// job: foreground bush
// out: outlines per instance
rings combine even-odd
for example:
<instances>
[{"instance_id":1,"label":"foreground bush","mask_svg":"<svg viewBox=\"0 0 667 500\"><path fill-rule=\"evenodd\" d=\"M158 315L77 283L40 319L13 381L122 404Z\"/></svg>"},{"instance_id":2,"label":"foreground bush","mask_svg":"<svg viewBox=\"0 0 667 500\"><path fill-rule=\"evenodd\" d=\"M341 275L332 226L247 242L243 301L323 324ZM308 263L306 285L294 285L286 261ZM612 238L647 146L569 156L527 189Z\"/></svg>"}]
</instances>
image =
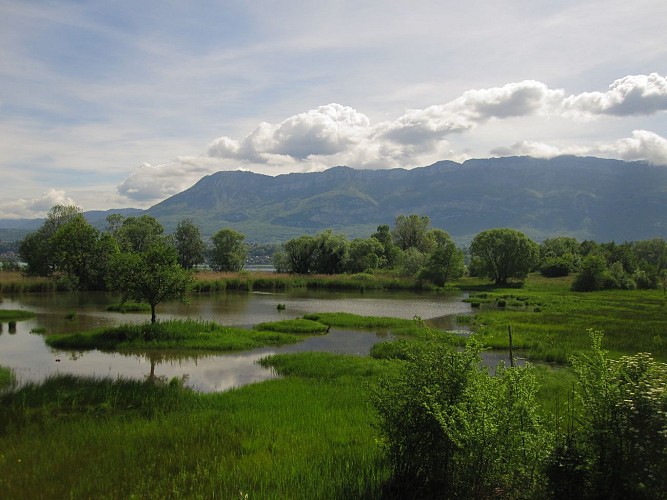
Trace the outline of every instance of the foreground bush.
<instances>
[{"instance_id":1,"label":"foreground bush","mask_svg":"<svg viewBox=\"0 0 667 500\"><path fill-rule=\"evenodd\" d=\"M416 344L408 354L405 369L400 376L385 380L377 386L373 399L393 473L389 494L393 497L430 498L466 498L517 497L540 491L543 480L541 466L548 452L551 436L541 424L535 400L536 384L529 368L499 368L495 377L479 367L481 348L473 339L462 353L435 342Z\"/></svg>"},{"instance_id":2,"label":"foreground bush","mask_svg":"<svg viewBox=\"0 0 667 500\"><path fill-rule=\"evenodd\" d=\"M579 381L578 406L572 415L580 425L571 427L555 448L550 459L549 475L554 496L566 498L664 498L667 493L667 384L667 365L656 362L646 352L613 360L609 359L601 346L602 332L590 330L593 346L592 354L573 358L572 362Z\"/></svg>"}]
</instances>

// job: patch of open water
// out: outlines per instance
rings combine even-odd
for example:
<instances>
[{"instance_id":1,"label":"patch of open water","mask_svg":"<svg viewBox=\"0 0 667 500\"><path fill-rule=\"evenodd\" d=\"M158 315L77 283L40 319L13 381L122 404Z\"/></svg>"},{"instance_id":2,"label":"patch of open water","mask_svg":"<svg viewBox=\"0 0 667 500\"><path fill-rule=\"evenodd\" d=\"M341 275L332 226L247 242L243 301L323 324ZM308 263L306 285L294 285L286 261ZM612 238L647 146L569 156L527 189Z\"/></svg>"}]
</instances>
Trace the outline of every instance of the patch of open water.
<instances>
[{"instance_id":1,"label":"patch of open water","mask_svg":"<svg viewBox=\"0 0 667 500\"><path fill-rule=\"evenodd\" d=\"M102 326L148 321L148 315L144 313L123 314L107 312L106 307L119 299L109 294L70 294L54 293L3 297L0 309L24 309L37 313L35 318L18 322L10 329L8 323L0 326L0 365L14 369L19 383L42 380L50 375L68 373L87 376L142 379L152 377L172 378L183 377L187 386L202 392L218 391L277 377L274 372L257 364L257 360L270 354L313 351L366 355L375 343L393 339L390 333L338 329L332 328L328 335L307 337L301 343L275 348L264 348L230 354L180 352L131 354L93 350L83 351L67 351L52 349L45 344L42 334L30 333L37 328L49 333L72 333ZM461 293L448 294L388 292L357 293L298 290L278 293L251 293L233 292L193 295L189 304L167 303L158 306L158 319L189 317L215 321L226 325L249 326L262 322L296 318L313 312L347 312L364 315L410 318L419 316L440 328L457 329L455 316L471 313L470 305L461 301L466 295ZM277 304L285 304L285 310L277 311ZM70 313L75 313L73 319L65 319Z\"/></svg>"}]
</instances>

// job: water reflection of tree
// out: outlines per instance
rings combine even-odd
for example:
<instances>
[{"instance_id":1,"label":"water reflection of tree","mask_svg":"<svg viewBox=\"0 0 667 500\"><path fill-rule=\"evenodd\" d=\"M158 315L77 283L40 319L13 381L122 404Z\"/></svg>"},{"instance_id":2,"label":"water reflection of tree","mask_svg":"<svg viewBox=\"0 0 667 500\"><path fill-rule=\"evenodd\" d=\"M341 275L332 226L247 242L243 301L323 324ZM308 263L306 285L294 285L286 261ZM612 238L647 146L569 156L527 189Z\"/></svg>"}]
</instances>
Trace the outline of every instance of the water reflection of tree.
<instances>
[{"instance_id":1,"label":"water reflection of tree","mask_svg":"<svg viewBox=\"0 0 667 500\"><path fill-rule=\"evenodd\" d=\"M178 351L149 351L138 353L130 353L129 356L135 356L146 359L150 364L150 371L145 377L148 382L155 384L165 384L169 382L167 375L156 375L156 368L161 364L179 362L177 363L193 361L196 363L199 359L210 358L213 354L207 353L198 353ZM188 376L187 374L182 377L183 381L187 380Z\"/></svg>"}]
</instances>

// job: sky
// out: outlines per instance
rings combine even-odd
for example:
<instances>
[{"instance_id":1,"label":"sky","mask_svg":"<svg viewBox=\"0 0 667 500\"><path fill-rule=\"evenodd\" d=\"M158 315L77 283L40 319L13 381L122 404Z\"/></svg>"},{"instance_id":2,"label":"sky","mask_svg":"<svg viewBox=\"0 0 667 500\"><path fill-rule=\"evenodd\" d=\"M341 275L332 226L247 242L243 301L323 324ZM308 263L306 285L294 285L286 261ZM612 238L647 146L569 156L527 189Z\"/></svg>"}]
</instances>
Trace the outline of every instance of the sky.
<instances>
[{"instance_id":1,"label":"sky","mask_svg":"<svg viewBox=\"0 0 667 500\"><path fill-rule=\"evenodd\" d=\"M525 155L547 158L563 154L647 161L659 168L667 168L667 3L663 0L525 0L411 1L145 0L0 0L0 218L41 218L54 204L75 204L87 211L126 207L147 208L193 185L202 177L221 170L246 170L268 175L320 171L339 164L361 169L414 168L446 160Z\"/></svg>"}]
</instances>

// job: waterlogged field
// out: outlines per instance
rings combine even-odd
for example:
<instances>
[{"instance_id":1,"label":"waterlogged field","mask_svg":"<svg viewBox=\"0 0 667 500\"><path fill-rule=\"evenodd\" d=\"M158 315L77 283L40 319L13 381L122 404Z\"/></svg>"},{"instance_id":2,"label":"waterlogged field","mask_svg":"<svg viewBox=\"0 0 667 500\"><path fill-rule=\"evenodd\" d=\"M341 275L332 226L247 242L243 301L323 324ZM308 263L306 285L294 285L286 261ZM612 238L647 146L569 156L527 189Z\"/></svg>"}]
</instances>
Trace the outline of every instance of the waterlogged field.
<instances>
[{"instance_id":1,"label":"waterlogged field","mask_svg":"<svg viewBox=\"0 0 667 500\"><path fill-rule=\"evenodd\" d=\"M591 348L587 329L604 331L605 337L604 346L613 357L640 352L650 352L658 360L667 362L667 295L661 290L616 290L592 292L570 292L572 277L547 279L536 275L532 275L522 288L494 289L471 292L469 302L479 304L478 312L473 319L475 330L483 343L494 348L508 347L508 326L512 329L514 346L531 359L567 363L573 353L586 351Z\"/></svg>"},{"instance_id":2,"label":"waterlogged field","mask_svg":"<svg viewBox=\"0 0 667 500\"><path fill-rule=\"evenodd\" d=\"M0 369L0 420L0 498L295 498L387 498L391 467L370 396L381 380L394 379L403 368L402 351L421 342L464 343L465 337L440 333L436 314L427 325L413 321L407 311L393 319L383 311L401 310L394 301L366 314L337 314L341 302L316 310L305 308L298 298L271 298L272 311L276 302L286 303L294 317L260 313L263 331L284 335L300 335L323 341L340 328L370 334L401 330L404 339L397 344L391 336L372 347L372 356L314 352L295 352L255 358L263 367L284 377L215 393L199 393L186 388L180 380L166 377L142 380L94 379L63 375L19 387L12 386L12 373ZM571 293L569 279L545 279L532 275L522 288L498 289L470 280L459 284L472 289L469 299L449 313L477 332L472 335L488 346L500 349L505 359L510 327L517 356L556 362L536 365L531 371L537 383L536 403L544 425L558 433L566 430L576 379L568 363L572 356L591 352L589 328L605 331L603 344L612 358L649 350L658 360L667 361L665 342L666 298L662 291Z\"/></svg>"}]
</instances>

